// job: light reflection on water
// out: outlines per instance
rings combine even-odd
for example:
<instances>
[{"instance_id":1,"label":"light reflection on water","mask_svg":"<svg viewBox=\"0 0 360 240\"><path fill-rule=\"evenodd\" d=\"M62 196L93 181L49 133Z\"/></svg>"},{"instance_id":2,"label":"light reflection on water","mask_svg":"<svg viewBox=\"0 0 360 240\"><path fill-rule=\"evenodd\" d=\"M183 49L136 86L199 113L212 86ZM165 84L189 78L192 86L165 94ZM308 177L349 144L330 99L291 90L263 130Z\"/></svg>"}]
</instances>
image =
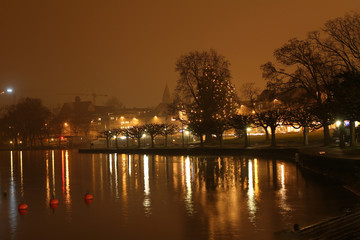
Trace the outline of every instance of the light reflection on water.
<instances>
[{"instance_id":1,"label":"light reflection on water","mask_svg":"<svg viewBox=\"0 0 360 240\"><path fill-rule=\"evenodd\" d=\"M115 154L81 155L73 151L42 151L26 152L25 156L22 151L1 152L0 170L1 188L9 193L0 202L0 221L5 224L0 233L0 239L21 239L26 235L43 236L50 235L60 239L69 235L73 237L81 233L89 239L98 239L100 233L105 231L110 235L130 236L134 238L163 239L231 239L244 237L270 239L274 231L289 227L294 223L309 224L325 217L339 214L342 207L356 207L359 199L326 181L305 175L292 163L275 160L239 157L227 157L159 156ZM16 209L22 199L29 204L28 216L21 216ZM49 208L49 201L53 196L60 200L60 207L54 210ZM94 201L90 204L85 203L83 197L87 191L94 195ZM45 225L48 230L44 230L39 223ZM54 223L58 228L51 227Z\"/></svg>"}]
</instances>

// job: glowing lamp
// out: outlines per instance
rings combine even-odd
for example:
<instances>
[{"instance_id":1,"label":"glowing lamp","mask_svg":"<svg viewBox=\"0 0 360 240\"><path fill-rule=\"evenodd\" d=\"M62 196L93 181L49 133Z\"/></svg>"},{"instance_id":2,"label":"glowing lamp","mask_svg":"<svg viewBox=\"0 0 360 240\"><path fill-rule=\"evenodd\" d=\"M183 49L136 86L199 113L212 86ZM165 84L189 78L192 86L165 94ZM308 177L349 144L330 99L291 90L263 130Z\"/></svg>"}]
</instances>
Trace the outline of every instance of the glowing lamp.
<instances>
[{"instance_id":1,"label":"glowing lamp","mask_svg":"<svg viewBox=\"0 0 360 240\"><path fill-rule=\"evenodd\" d=\"M336 125L338 128L341 124L341 121L336 121Z\"/></svg>"}]
</instances>

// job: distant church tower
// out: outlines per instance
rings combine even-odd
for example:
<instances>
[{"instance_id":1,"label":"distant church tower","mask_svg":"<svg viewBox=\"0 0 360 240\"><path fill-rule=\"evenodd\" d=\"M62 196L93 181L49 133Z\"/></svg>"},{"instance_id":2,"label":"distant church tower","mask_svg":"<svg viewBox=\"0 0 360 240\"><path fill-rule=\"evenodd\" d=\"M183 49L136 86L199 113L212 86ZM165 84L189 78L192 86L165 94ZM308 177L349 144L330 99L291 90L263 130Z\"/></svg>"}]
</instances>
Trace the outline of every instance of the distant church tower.
<instances>
[{"instance_id":1,"label":"distant church tower","mask_svg":"<svg viewBox=\"0 0 360 240\"><path fill-rule=\"evenodd\" d=\"M163 95L162 99L162 103L170 104L171 102L171 97L169 89L167 83L166 84Z\"/></svg>"}]
</instances>

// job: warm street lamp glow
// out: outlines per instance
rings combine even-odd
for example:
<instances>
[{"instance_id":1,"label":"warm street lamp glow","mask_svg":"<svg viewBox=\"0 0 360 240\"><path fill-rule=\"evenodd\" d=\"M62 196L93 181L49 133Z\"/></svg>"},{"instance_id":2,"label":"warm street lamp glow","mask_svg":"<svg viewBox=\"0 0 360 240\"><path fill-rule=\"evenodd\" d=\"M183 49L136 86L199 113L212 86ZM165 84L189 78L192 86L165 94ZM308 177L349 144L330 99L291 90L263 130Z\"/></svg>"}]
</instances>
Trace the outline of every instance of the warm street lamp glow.
<instances>
[{"instance_id":1,"label":"warm street lamp glow","mask_svg":"<svg viewBox=\"0 0 360 240\"><path fill-rule=\"evenodd\" d=\"M341 124L341 121L336 121L336 125L338 128Z\"/></svg>"},{"instance_id":2,"label":"warm street lamp glow","mask_svg":"<svg viewBox=\"0 0 360 240\"><path fill-rule=\"evenodd\" d=\"M4 90L1 90L0 92L1 96L3 94L9 94L13 93L14 89L13 91L13 88L9 88L11 87L8 88Z\"/></svg>"},{"instance_id":3,"label":"warm street lamp glow","mask_svg":"<svg viewBox=\"0 0 360 240\"><path fill-rule=\"evenodd\" d=\"M65 121L64 126L67 127L68 125L67 121L66 123Z\"/></svg>"}]
</instances>

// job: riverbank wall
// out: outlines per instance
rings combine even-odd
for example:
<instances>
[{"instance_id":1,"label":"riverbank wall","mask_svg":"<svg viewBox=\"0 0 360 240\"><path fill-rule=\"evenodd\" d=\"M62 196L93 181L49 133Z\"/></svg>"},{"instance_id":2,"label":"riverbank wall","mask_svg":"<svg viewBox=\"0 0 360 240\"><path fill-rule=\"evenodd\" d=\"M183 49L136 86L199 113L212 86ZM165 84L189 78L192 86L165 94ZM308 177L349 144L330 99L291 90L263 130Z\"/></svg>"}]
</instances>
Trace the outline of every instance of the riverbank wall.
<instances>
[{"instance_id":1,"label":"riverbank wall","mask_svg":"<svg viewBox=\"0 0 360 240\"><path fill-rule=\"evenodd\" d=\"M334 180L338 181L351 191L360 196L360 159L357 157L338 154L334 154L328 153L322 149L318 152L310 151L307 149L300 149L298 155L297 153L296 161L301 167L317 174L319 174Z\"/></svg>"}]
</instances>

